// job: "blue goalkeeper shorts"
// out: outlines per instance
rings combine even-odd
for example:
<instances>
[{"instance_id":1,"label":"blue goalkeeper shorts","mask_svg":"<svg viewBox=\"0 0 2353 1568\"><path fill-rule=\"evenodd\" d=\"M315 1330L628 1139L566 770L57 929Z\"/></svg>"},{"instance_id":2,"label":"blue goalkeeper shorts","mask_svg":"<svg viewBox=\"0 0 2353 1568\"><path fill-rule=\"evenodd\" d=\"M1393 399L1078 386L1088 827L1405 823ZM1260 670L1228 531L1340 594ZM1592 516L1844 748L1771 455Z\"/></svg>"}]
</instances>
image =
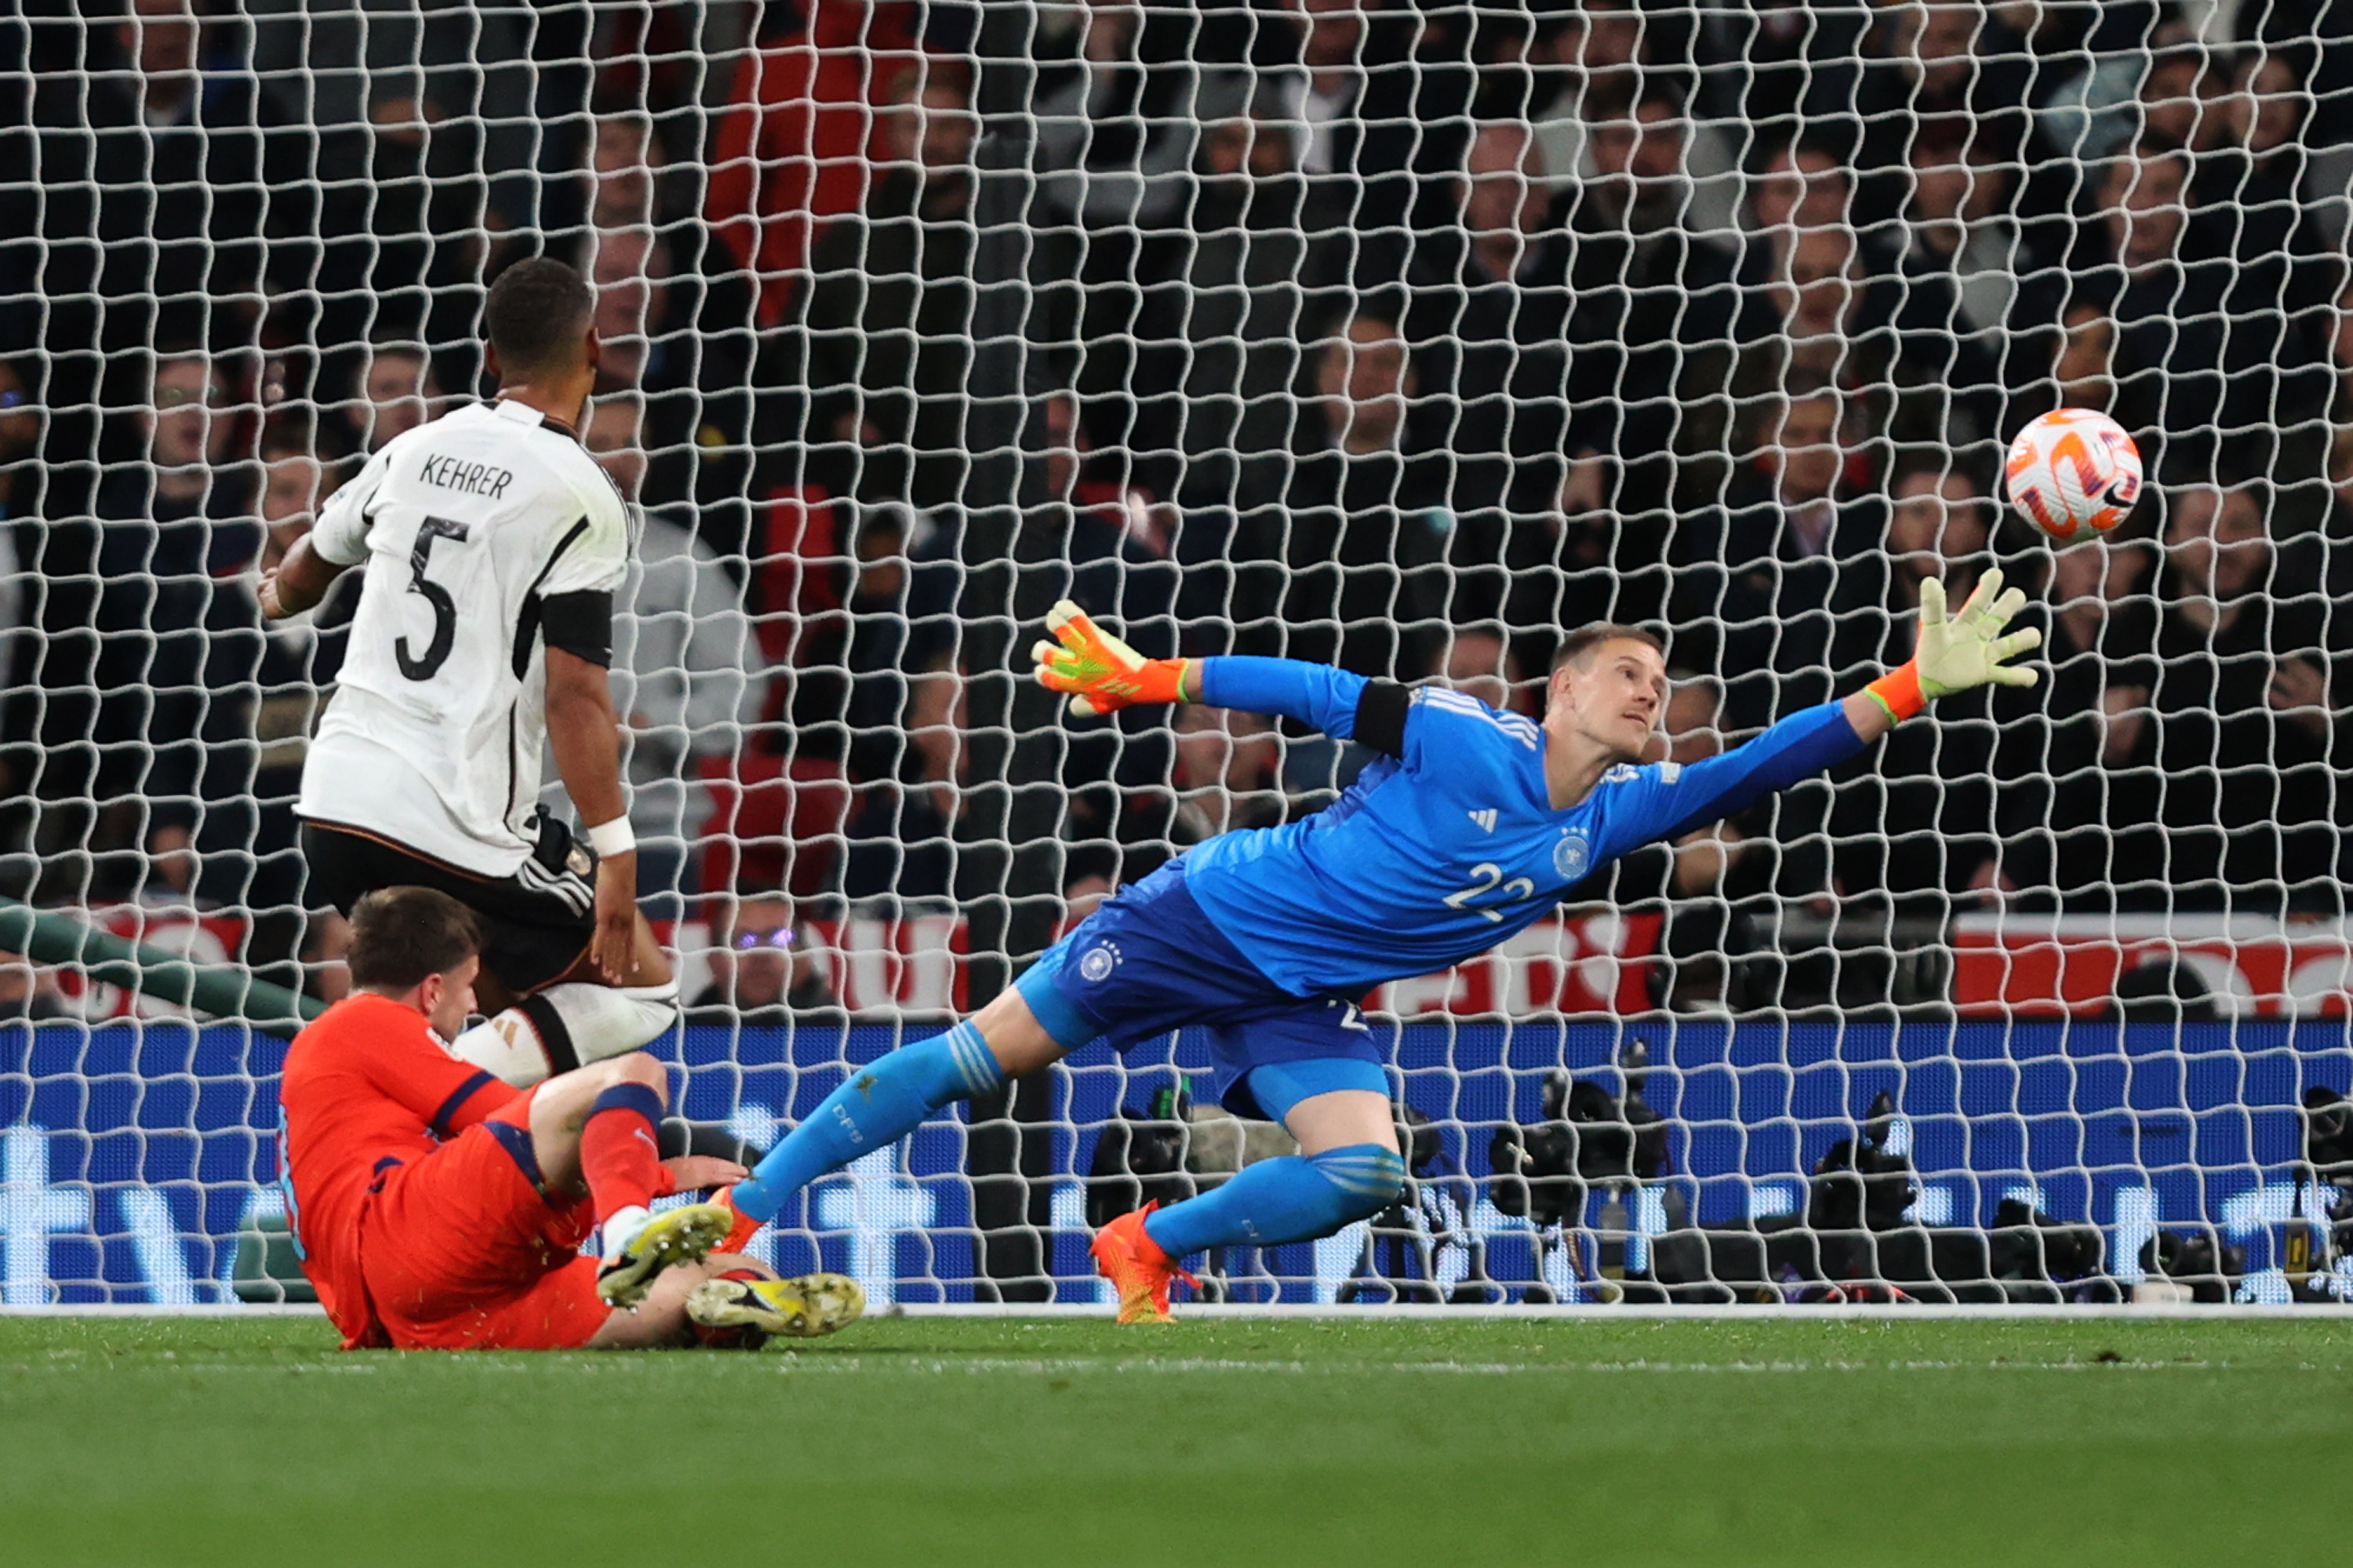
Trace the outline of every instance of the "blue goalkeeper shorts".
<instances>
[{"instance_id":1,"label":"blue goalkeeper shorts","mask_svg":"<svg viewBox=\"0 0 2353 1568\"><path fill-rule=\"evenodd\" d=\"M1113 896L1046 953L1017 983L1047 1033L1068 1051L1102 1037L1119 1052L1187 1026L1208 1032L1216 1098L1236 1114L1281 1119L1303 1094L1351 1088L1389 1094L1383 1052L1354 1003L1336 998L1303 998L1281 991L1215 927L1187 890L1181 857ZM1283 1086L1261 1101L1249 1082L1253 1068L1272 1064L1293 1069L1276 1076Z\"/></svg>"}]
</instances>

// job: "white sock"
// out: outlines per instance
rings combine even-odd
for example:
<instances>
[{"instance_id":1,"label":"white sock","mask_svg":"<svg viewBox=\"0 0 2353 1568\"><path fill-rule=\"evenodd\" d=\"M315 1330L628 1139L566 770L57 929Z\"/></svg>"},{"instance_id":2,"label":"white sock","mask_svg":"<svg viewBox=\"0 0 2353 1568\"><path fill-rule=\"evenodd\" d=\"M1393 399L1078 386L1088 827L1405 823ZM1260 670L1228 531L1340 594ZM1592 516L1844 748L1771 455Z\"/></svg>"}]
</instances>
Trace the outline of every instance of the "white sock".
<instances>
[{"instance_id":1,"label":"white sock","mask_svg":"<svg viewBox=\"0 0 2353 1568\"><path fill-rule=\"evenodd\" d=\"M454 1056L489 1072L504 1082L518 1088L530 1088L548 1077L548 1056L535 1027L520 1009L510 1009L461 1033L449 1047Z\"/></svg>"},{"instance_id":2,"label":"white sock","mask_svg":"<svg viewBox=\"0 0 2353 1568\"><path fill-rule=\"evenodd\" d=\"M677 983L674 980L660 986L614 988L575 981L554 986L462 1033L450 1046L452 1054L520 1089L533 1086L555 1072L627 1054L657 1040L673 1025L679 1014Z\"/></svg>"},{"instance_id":3,"label":"white sock","mask_svg":"<svg viewBox=\"0 0 2353 1568\"><path fill-rule=\"evenodd\" d=\"M631 1205L617 1211L603 1223L602 1257L608 1262L619 1255L653 1218L650 1211L643 1206Z\"/></svg>"},{"instance_id":4,"label":"white sock","mask_svg":"<svg viewBox=\"0 0 2353 1568\"><path fill-rule=\"evenodd\" d=\"M613 988L582 982L570 982L548 988L524 1005L542 1004L553 1012L580 1065L638 1050L659 1037L674 1024L679 1014L678 988L674 980L659 987Z\"/></svg>"}]
</instances>

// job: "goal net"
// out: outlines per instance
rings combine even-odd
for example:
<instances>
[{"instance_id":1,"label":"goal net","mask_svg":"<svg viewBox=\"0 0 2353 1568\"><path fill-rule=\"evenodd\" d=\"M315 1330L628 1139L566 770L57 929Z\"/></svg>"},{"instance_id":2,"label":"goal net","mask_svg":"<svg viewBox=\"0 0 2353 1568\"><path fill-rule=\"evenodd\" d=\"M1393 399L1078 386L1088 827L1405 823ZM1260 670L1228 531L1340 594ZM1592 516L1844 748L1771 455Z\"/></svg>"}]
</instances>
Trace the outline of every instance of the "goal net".
<instances>
[{"instance_id":1,"label":"goal net","mask_svg":"<svg viewBox=\"0 0 2353 1568\"><path fill-rule=\"evenodd\" d=\"M2348 1024L2346 699L2353 580L2353 8L2331 1L1755 0L803 1L803 5L125 0L0 23L0 894L136 943L332 1001L345 928L308 893L292 800L353 604L266 624L258 578L372 450L491 387L480 336L486 285L519 256L569 258L594 281L604 376L581 436L643 515L613 664L648 912L676 950L691 1007L669 1053L687 1114L765 1143L861 1063L985 1002L1101 899L1198 842L1323 809L1365 763L1347 743L1206 708L1075 720L1018 673L1050 605L1071 598L1149 654L1264 652L1459 689L1534 717L1561 635L1599 620L1659 628L1676 679L1660 754L1688 764L1908 657L1921 583L2007 572L2046 635L2040 686L1957 697L1828 778L1602 871L1493 956L1358 999L1389 1056L1416 1180L1398 1208L1325 1242L1216 1257L1204 1287L1236 1302L2326 1299L2352 1288ZM271 1293L278 1036L44 952L0 966L0 1300L188 1304ZM1204 1044L1183 1034L1116 1058L1098 1045L813 1187L763 1242L780 1265L847 1268L880 1300L1095 1302L1087 1227L1282 1150L1282 1132L1207 1105ZM2113 535L2056 549L2000 498L2004 443L2056 407L2105 409L2134 434L2151 483Z\"/></svg>"}]
</instances>

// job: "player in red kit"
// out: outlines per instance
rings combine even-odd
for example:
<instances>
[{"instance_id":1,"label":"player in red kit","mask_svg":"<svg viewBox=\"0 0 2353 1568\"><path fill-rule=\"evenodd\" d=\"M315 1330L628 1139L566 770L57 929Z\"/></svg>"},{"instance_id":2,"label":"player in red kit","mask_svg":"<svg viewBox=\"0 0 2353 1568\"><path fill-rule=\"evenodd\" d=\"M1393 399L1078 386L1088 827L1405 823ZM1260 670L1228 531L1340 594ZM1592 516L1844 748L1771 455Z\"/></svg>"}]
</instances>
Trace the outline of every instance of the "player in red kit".
<instances>
[{"instance_id":1,"label":"player in red kit","mask_svg":"<svg viewBox=\"0 0 2353 1568\"><path fill-rule=\"evenodd\" d=\"M727 1234L732 1214L707 1202L651 1213L655 1198L741 1178L733 1161L691 1156L662 1161L656 1140L667 1087L662 1065L640 1052L607 1059L520 1092L447 1051L471 1011L480 941L473 916L448 895L416 886L369 893L353 910L350 960L355 993L304 1029L289 1052L281 1084L281 1179L302 1264L348 1348L528 1349L755 1343L769 1334L829 1334L863 1310L859 1287L837 1275L781 1281L754 1259L711 1252ZM602 1259L575 1255L598 1228L606 1238Z\"/></svg>"}]
</instances>

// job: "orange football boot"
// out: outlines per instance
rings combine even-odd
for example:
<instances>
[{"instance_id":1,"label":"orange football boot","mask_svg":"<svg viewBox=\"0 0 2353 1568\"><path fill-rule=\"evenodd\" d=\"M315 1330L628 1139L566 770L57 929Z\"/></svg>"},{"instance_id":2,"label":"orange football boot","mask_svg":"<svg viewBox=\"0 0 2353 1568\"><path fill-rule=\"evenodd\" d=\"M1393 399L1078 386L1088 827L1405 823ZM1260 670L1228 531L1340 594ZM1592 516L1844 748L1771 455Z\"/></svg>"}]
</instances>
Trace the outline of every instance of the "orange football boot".
<instances>
[{"instance_id":1,"label":"orange football boot","mask_svg":"<svg viewBox=\"0 0 2353 1568\"><path fill-rule=\"evenodd\" d=\"M733 1219L732 1227L723 1240L712 1250L723 1254L742 1254L764 1223L743 1213L733 1202L731 1184L715 1192L710 1201L726 1210Z\"/></svg>"},{"instance_id":2,"label":"orange football boot","mask_svg":"<svg viewBox=\"0 0 2353 1568\"><path fill-rule=\"evenodd\" d=\"M1155 1201L1114 1220L1095 1234L1090 1247L1099 1275L1113 1282L1119 1297L1118 1322L1123 1325L1145 1322L1164 1323L1175 1321L1168 1306L1171 1281L1178 1279L1198 1289L1198 1281L1148 1235L1144 1222L1159 1205Z\"/></svg>"}]
</instances>

